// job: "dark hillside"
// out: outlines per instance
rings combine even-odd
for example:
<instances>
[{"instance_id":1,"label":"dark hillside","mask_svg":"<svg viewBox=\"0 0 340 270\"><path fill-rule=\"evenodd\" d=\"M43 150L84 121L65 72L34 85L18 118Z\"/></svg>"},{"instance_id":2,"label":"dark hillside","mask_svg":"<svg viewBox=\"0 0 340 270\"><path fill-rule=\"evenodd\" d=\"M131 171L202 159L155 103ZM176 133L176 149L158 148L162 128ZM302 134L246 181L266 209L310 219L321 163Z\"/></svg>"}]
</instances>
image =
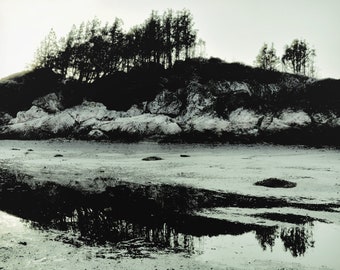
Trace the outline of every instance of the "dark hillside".
<instances>
[{"instance_id":1,"label":"dark hillside","mask_svg":"<svg viewBox=\"0 0 340 270\"><path fill-rule=\"evenodd\" d=\"M181 99L185 104L185 97L191 91L189 85L194 81L198 83L205 94L216 98L214 104L216 113L222 117L240 107L251 109L260 112L278 112L287 108L304 110L308 112L340 112L340 80L329 79L317 81L313 81L308 77L255 68L238 63L228 63L216 58L207 59L201 58L176 61L171 68L165 69L162 65L150 62L133 68L128 72L117 71L111 75L98 79L91 83L81 83L75 80L68 80L62 84L61 77L48 69L39 69L0 82L0 110L15 115L17 111L29 109L33 100L52 92L60 93L62 98L62 104L65 109L82 103L84 99L103 103L108 109L119 110L127 110L133 105L152 100L161 92L165 90L175 93L184 95ZM248 88L235 91L230 88L233 82L246 84Z\"/></svg>"},{"instance_id":2,"label":"dark hillside","mask_svg":"<svg viewBox=\"0 0 340 270\"><path fill-rule=\"evenodd\" d=\"M153 100L157 94L161 92L164 88L164 82L165 70L161 65L154 63L148 63L142 66L133 68L132 70L127 73L118 71L112 75L99 79L89 86L89 92L87 98L93 101L100 102L107 106L109 109L122 110L128 110L132 105L147 101Z\"/></svg>"},{"instance_id":3,"label":"dark hillside","mask_svg":"<svg viewBox=\"0 0 340 270\"><path fill-rule=\"evenodd\" d=\"M27 73L13 77L9 77L9 79L4 79L0 81L0 111L5 111L13 115L17 112L21 110L26 110L30 108L32 101L38 97L43 96L49 93L59 91L61 84L61 80L60 76L48 69L37 69Z\"/></svg>"}]
</instances>

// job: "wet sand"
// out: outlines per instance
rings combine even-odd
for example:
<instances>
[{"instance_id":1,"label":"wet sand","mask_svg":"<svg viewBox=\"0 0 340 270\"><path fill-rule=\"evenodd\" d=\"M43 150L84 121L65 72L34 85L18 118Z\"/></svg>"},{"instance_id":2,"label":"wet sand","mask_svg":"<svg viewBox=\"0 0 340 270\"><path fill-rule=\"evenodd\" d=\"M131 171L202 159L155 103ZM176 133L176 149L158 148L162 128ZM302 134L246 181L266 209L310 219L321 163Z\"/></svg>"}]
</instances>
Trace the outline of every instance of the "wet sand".
<instances>
[{"instance_id":1,"label":"wet sand","mask_svg":"<svg viewBox=\"0 0 340 270\"><path fill-rule=\"evenodd\" d=\"M1 167L12 172L19 182L14 185L2 186L1 199L7 202L5 195L13 199L12 203L2 203L0 218L0 269L93 269L298 269L335 269L339 263L335 250L340 237L339 197L340 187L340 151L332 149L316 149L263 145L227 145L157 144L148 142L127 144L117 143L102 143L54 140L50 141L1 141L0 149ZM294 188L271 188L253 185L258 181L274 177L298 183ZM145 157L160 157L146 162ZM53 205L53 215L46 215ZM45 203L32 204L32 201Z\"/></svg>"}]
</instances>

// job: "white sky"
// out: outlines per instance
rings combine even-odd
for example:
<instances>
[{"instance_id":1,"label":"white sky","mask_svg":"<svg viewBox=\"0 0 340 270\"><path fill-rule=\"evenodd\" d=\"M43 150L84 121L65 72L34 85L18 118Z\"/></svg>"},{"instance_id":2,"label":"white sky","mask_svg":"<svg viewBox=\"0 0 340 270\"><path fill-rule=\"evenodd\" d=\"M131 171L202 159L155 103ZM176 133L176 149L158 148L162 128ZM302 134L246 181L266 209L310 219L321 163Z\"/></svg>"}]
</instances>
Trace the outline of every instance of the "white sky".
<instances>
[{"instance_id":1,"label":"white sky","mask_svg":"<svg viewBox=\"0 0 340 270\"><path fill-rule=\"evenodd\" d=\"M273 42L279 56L281 57L285 44L290 44L294 38L305 39L317 52L316 65L319 77L332 77L340 79L340 0L175 0L12 0L0 0L0 78L16 72L22 71L32 60L35 52L43 38L48 34L49 30L53 27L59 37L64 36L71 28L72 24L78 25L82 22L97 17L104 22L113 22L115 17L122 19L126 29L141 23L148 17L152 10L158 10L160 14L168 8L176 10L186 8L190 10L194 17L195 27L198 31L199 37L206 41L207 56L214 56L219 57L229 62L237 61L252 65L260 48L264 42L269 43Z\"/></svg>"}]
</instances>

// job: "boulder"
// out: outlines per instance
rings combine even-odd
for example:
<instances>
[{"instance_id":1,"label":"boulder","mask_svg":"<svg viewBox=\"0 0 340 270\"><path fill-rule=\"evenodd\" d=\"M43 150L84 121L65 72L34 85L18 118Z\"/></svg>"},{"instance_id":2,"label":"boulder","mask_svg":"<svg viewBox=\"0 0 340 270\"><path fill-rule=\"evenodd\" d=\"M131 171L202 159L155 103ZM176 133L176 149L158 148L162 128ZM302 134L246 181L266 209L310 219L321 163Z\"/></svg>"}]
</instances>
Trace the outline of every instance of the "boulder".
<instances>
[{"instance_id":1,"label":"boulder","mask_svg":"<svg viewBox=\"0 0 340 270\"><path fill-rule=\"evenodd\" d=\"M58 112L63 109L60 96L55 93L51 93L41 97L40 97L32 102L32 105L36 106L43 109L47 112L50 113L54 113Z\"/></svg>"},{"instance_id":2,"label":"boulder","mask_svg":"<svg viewBox=\"0 0 340 270\"><path fill-rule=\"evenodd\" d=\"M294 182L289 181L276 178L270 178L260 181L254 183L254 185L267 187L276 188L292 188L296 187L297 184Z\"/></svg>"},{"instance_id":3,"label":"boulder","mask_svg":"<svg viewBox=\"0 0 340 270\"><path fill-rule=\"evenodd\" d=\"M36 106L32 106L29 110L25 111L21 111L17 113L16 117L12 119L9 123L10 125L15 124L27 122L35 119L39 119L48 116L48 113L43 110L43 109Z\"/></svg>"},{"instance_id":4,"label":"boulder","mask_svg":"<svg viewBox=\"0 0 340 270\"><path fill-rule=\"evenodd\" d=\"M3 112L0 112L0 126L5 125L7 125L13 118L12 116L7 113Z\"/></svg>"},{"instance_id":5,"label":"boulder","mask_svg":"<svg viewBox=\"0 0 340 270\"><path fill-rule=\"evenodd\" d=\"M219 135L223 132L229 130L230 123L227 121L223 119L209 115L202 115L204 116L195 117L186 123L185 127L185 131L190 133L191 132L198 132L202 133L207 132L214 133L218 135Z\"/></svg>"},{"instance_id":6,"label":"boulder","mask_svg":"<svg viewBox=\"0 0 340 270\"><path fill-rule=\"evenodd\" d=\"M253 135L257 133L258 132L259 124L261 117L263 118L263 116L256 113L254 111L242 108L238 108L230 113L229 117L230 125L230 131L237 134L249 134Z\"/></svg>"},{"instance_id":7,"label":"boulder","mask_svg":"<svg viewBox=\"0 0 340 270\"><path fill-rule=\"evenodd\" d=\"M183 119L186 120L201 116L208 114L212 114L212 115L216 114L214 108L216 97L214 96L209 92L199 91L195 91L197 92L189 92L186 102L187 106L184 112Z\"/></svg>"},{"instance_id":8,"label":"boulder","mask_svg":"<svg viewBox=\"0 0 340 270\"><path fill-rule=\"evenodd\" d=\"M63 112L52 115L50 117L46 117L41 123L41 126L36 127L37 130L42 130L48 133L50 133L54 135L63 135L68 132L74 128L76 122L74 118L66 111L63 111Z\"/></svg>"},{"instance_id":9,"label":"boulder","mask_svg":"<svg viewBox=\"0 0 340 270\"><path fill-rule=\"evenodd\" d=\"M138 116L117 118L116 120L103 122L99 124L98 129L102 131L110 133L115 132L120 132L127 133L133 135L143 135L147 136L154 135L174 135L180 133L182 130L174 120L168 116L162 115L143 114Z\"/></svg>"},{"instance_id":10,"label":"boulder","mask_svg":"<svg viewBox=\"0 0 340 270\"><path fill-rule=\"evenodd\" d=\"M251 88L249 84L244 82L239 82L235 81L230 84L229 89L231 92L244 93L246 93L250 95L252 94Z\"/></svg>"},{"instance_id":11,"label":"boulder","mask_svg":"<svg viewBox=\"0 0 340 270\"><path fill-rule=\"evenodd\" d=\"M182 102L179 99L176 94L171 92L167 90L165 90L158 94L154 100L148 103L147 108L150 113L155 114L161 114L173 116L176 116L180 114L182 106Z\"/></svg>"},{"instance_id":12,"label":"boulder","mask_svg":"<svg viewBox=\"0 0 340 270\"><path fill-rule=\"evenodd\" d=\"M309 126L312 122L312 120L310 116L305 112L301 110L299 111L288 110L290 109L282 111L278 118L274 117L270 125L268 127L267 125L267 130L274 131L278 131L287 129L295 127L299 128Z\"/></svg>"},{"instance_id":13,"label":"boulder","mask_svg":"<svg viewBox=\"0 0 340 270\"><path fill-rule=\"evenodd\" d=\"M107 139L107 137L101 130L95 129L96 130L92 130L88 133L88 137L91 139L99 140L100 139Z\"/></svg>"}]
</instances>

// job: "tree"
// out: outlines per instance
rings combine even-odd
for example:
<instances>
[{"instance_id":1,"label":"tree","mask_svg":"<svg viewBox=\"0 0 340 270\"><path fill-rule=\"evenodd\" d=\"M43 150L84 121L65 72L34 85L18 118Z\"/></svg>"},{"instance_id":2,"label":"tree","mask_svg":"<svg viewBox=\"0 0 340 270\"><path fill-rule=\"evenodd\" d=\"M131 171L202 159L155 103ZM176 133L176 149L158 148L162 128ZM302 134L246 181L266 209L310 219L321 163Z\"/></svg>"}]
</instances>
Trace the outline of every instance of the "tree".
<instances>
[{"instance_id":1,"label":"tree","mask_svg":"<svg viewBox=\"0 0 340 270\"><path fill-rule=\"evenodd\" d=\"M32 63L33 68L53 68L55 65L55 63L59 49L56 35L53 29L51 29L49 33L44 39L41 43L35 54L35 58L33 64Z\"/></svg>"},{"instance_id":2,"label":"tree","mask_svg":"<svg viewBox=\"0 0 340 270\"><path fill-rule=\"evenodd\" d=\"M187 10L179 11L175 13L170 9L161 16L154 10L147 20L142 24L134 27L126 33L121 29L122 22L118 19L110 26L107 22L103 27L100 21L96 18L85 23L84 22L78 27L74 25L68 35L57 42L53 29L43 41L40 48L38 49L33 67L48 67L60 74L65 78L72 78L81 82L85 82L90 83L100 78L114 73L118 71L128 71L134 67L153 62L161 64L165 67L172 67L175 60L187 59L194 56L195 52L196 46L200 46L201 54L204 47L204 41L197 42L197 31L193 29L193 19L191 13Z\"/></svg>"},{"instance_id":3,"label":"tree","mask_svg":"<svg viewBox=\"0 0 340 270\"><path fill-rule=\"evenodd\" d=\"M290 46L286 45L284 54L281 60L286 69L290 70L294 73L304 75L310 75L315 71L314 64L314 58L316 55L314 49L310 48L306 41L302 40L294 39Z\"/></svg>"},{"instance_id":4,"label":"tree","mask_svg":"<svg viewBox=\"0 0 340 270\"><path fill-rule=\"evenodd\" d=\"M180 61L182 53L184 53L184 59L191 57L190 56L190 50L194 49L196 41L197 35L197 31L193 29L193 18L189 10L185 9L181 11L178 11L174 20L173 26L174 28L173 33L173 37L175 53L175 59Z\"/></svg>"},{"instance_id":5,"label":"tree","mask_svg":"<svg viewBox=\"0 0 340 270\"><path fill-rule=\"evenodd\" d=\"M257 66L263 69L270 70L276 70L277 64L278 66L279 59L276 54L276 50L274 48L273 42L270 48L268 48L268 46L265 42L262 48L261 48L259 53L257 57L255 62Z\"/></svg>"},{"instance_id":6,"label":"tree","mask_svg":"<svg viewBox=\"0 0 340 270\"><path fill-rule=\"evenodd\" d=\"M168 11L164 13L162 18L163 36L163 45L164 63L169 67L173 66L172 65L173 54L174 46L174 42L173 37L174 25L173 12L170 8Z\"/></svg>"}]
</instances>

